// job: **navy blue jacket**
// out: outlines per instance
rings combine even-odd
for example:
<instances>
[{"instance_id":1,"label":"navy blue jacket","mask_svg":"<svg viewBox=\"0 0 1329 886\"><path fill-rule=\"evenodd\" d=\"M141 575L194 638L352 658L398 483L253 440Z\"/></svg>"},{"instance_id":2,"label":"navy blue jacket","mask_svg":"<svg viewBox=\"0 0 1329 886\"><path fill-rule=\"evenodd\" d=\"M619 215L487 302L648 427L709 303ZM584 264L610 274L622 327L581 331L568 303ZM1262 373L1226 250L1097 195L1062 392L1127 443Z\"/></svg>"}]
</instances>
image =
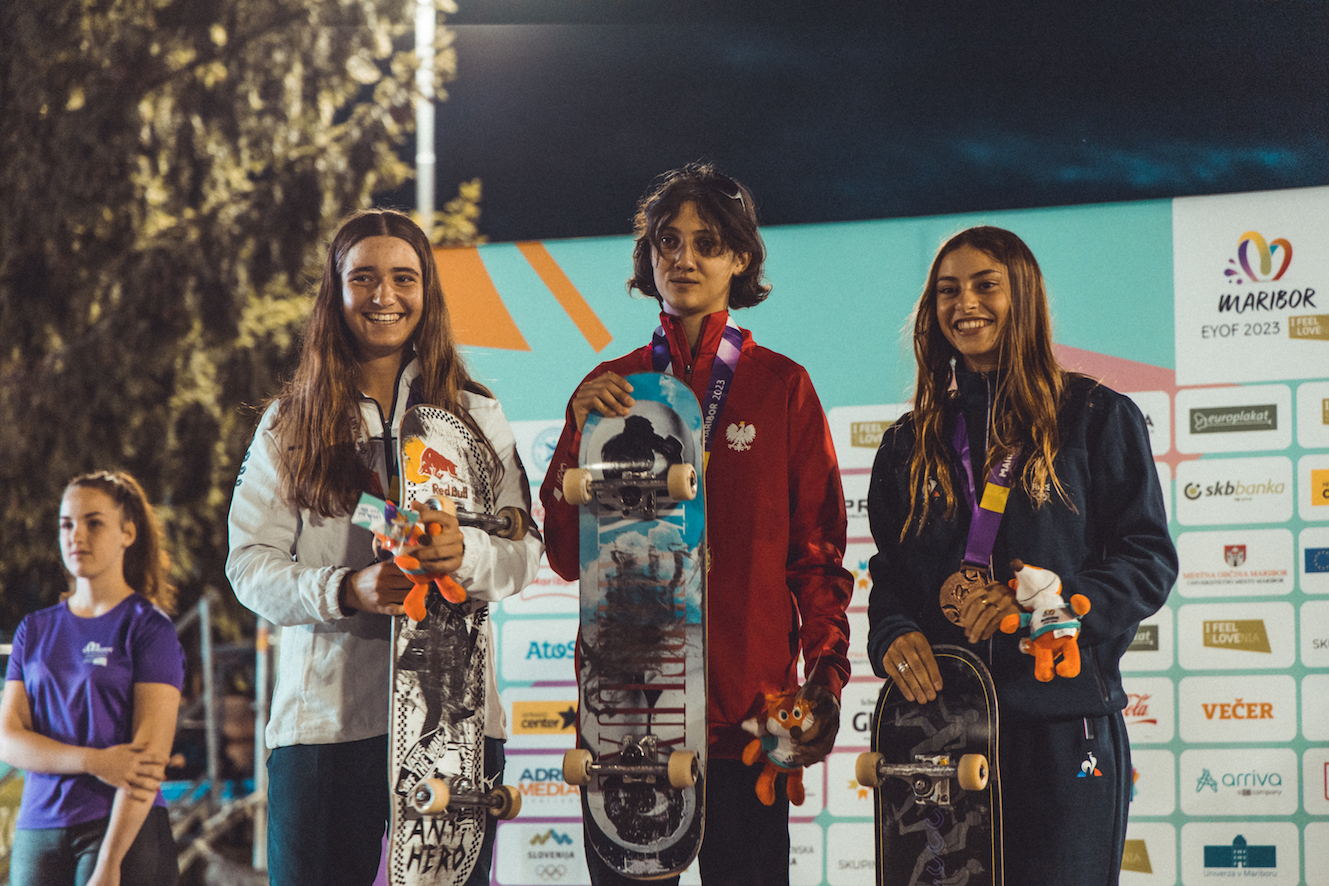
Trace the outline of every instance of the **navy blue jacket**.
<instances>
[{"instance_id":1,"label":"navy blue jacket","mask_svg":"<svg viewBox=\"0 0 1329 886\"><path fill-rule=\"evenodd\" d=\"M1156 612L1164 603L1177 575L1177 561L1143 416L1130 399L1086 377L1071 376L1058 413L1060 448L1054 464L1071 506L1053 490L1043 506L1035 508L1020 484L1013 485L992 555L996 580L1010 580L1012 558L1057 572L1063 582L1063 597L1081 593L1092 602L1078 637L1083 666L1078 678L1055 677L1051 683L1039 683L1033 676L1033 658L1017 650L1022 631L1009 635L999 632L973 649L989 664L998 692L1002 716L1019 720L1103 715L1125 707L1119 664L1140 620ZM962 630L942 616L937 597L943 580L960 568L971 518L961 496L951 519L943 519L944 499L930 496L928 520L920 533L913 526L902 541L901 530L909 510L908 472L916 432L910 413L886 430L872 472L868 501L871 529L879 551L869 563L874 585L870 595L868 653L875 672L884 678L883 658L891 643L903 633L920 630L930 643L968 646ZM963 402L974 453L982 450L991 378L959 371L957 405ZM961 474L954 456L951 464L953 488L960 494ZM946 440L954 433L954 413L945 428Z\"/></svg>"}]
</instances>

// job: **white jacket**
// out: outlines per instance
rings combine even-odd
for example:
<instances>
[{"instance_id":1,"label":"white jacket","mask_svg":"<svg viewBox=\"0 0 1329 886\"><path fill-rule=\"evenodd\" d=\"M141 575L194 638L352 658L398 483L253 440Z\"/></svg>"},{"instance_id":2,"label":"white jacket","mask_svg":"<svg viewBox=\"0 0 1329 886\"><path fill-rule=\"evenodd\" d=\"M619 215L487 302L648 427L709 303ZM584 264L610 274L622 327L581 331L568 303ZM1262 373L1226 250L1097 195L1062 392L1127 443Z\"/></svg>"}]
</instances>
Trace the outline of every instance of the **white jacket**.
<instances>
[{"instance_id":1,"label":"white jacket","mask_svg":"<svg viewBox=\"0 0 1329 886\"><path fill-rule=\"evenodd\" d=\"M230 550L225 571L241 603L279 627L277 674L266 738L269 747L354 741L385 734L389 727L391 617L360 612L345 618L337 605L342 576L375 562L372 533L352 525L349 516L327 519L281 500L277 473L278 447L272 426L276 410L275 403L265 413L240 470L229 515ZM462 565L453 576L475 601L495 602L523 589L535 576L544 546L536 532L517 542L494 537L478 529L462 527L465 547ZM504 469L496 491L496 507L514 505L530 511L529 486L517 456L512 431L497 401L465 392L462 403L497 453ZM364 397L360 407L368 438L361 441L361 451L378 475L383 489L389 489L383 418L375 401ZM504 717L498 694L493 654L486 661L486 735L505 739ZM420 371L413 360L399 376L386 443L395 450L410 384ZM490 650L496 649L489 620Z\"/></svg>"}]
</instances>

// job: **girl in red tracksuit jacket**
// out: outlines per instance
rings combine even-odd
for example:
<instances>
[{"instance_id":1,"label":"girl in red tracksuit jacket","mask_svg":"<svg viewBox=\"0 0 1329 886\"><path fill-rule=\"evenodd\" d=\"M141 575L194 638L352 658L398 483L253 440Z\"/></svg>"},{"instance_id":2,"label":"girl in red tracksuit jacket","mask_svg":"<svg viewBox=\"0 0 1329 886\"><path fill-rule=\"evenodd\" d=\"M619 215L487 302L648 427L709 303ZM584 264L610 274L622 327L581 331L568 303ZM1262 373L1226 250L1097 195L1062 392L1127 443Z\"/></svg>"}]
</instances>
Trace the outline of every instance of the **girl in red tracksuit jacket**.
<instances>
[{"instance_id":1,"label":"girl in red tracksuit jacket","mask_svg":"<svg viewBox=\"0 0 1329 886\"><path fill-rule=\"evenodd\" d=\"M802 653L819 724L799 747L796 763L818 763L831 749L838 726L838 697L849 675L847 616L853 581L841 564L846 538L846 514L837 463L824 412L806 371L788 358L762 347L732 322L728 309L757 305L770 291L761 281L764 254L750 192L708 165L692 164L664 175L638 205L632 287L659 300L663 311L654 342L595 368L572 395L564 429L542 488L548 558L556 573L572 581L579 573L577 508L562 500L562 478L567 468L576 466L582 426L591 410L610 416L624 416L633 402L627 374L668 370L688 383L703 404L714 395L716 355L726 355L734 371L715 424L706 477L710 569L708 579L709 742L706 833L699 857L702 880L708 884L788 884L788 800L781 776L774 807L759 802L753 788L761 767L747 767L738 758L750 737L739 725L757 712L762 692L792 689L800 683L796 662ZM588 846L588 862L594 884L624 882L611 873Z\"/></svg>"}]
</instances>

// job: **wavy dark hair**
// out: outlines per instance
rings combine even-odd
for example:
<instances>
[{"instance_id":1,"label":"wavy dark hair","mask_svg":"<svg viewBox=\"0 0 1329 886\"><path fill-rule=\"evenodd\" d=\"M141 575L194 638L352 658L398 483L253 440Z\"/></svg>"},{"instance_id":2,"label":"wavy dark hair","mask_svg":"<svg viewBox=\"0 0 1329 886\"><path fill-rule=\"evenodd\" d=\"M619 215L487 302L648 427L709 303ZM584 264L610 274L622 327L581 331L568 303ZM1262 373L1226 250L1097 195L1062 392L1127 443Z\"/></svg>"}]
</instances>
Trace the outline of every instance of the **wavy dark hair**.
<instances>
[{"instance_id":1,"label":"wavy dark hair","mask_svg":"<svg viewBox=\"0 0 1329 886\"><path fill-rule=\"evenodd\" d=\"M98 490L109 496L120 510L123 521L134 524L136 532L134 541L124 553L123 573L126 583L156 606L169 614L174 612L177 595L176 589L169 580L169 558L162 546L162 533L154 512L141 485L129 474L117 471L102 471L77 476L65 488L82 488Z\"/></svg>"},{"instance_id":2,"label":"wavy dark hair","mask_svg":"<svg viewBox=\"0 0 1329 886\"><path fill-rule=\"evenodd\" d=\"M765 247L759 232L755 207L751 192L739 182L720 173L710 163L696 162L660 175L639 202L634 219L635 246L633 251L634 273L626 285L656 299L663 307L663 300L655 285L653 269L660 228L672 221L687 201L694 203L698 216L714 229L726 250L749 256L748 264L742 273L735 276L731 285L729 303L730 308L745 308L758 304L770 294L771 286L763 282Z\"/></svg>"},{"instance_id":3,"label":"wavy dark hair","mask_svg":"<svg viewBox=\"0 0 1329 886\"><path fill-rule=\"evenodd\" d=\"M482 445L494 477L501 468L494 448L460 403L463 390L493 398L491 392L471 378L457 349L431 243L423 231L406 214L393 210L368 210L356 213L343 223L329 247L295 375L275 398L278 404L274 430L285 448L278 469L283 499L328 518L351 513L361 493L370 487L370 470L356 454L361 433L356 346L342 311L342 276L347 255L356 244L372 236L388 236L404 240L418 256L422 272L423 309L410 344L421 371L415 383L422 402L444 408L462 420Z\"/></svg>"},{"instance_id":4,"label":"wavy dark hair","mask_svg":"<svg viewBox=\"0 0 1329 886\"><path fill-rule=\"evenodd\" d=\"M1048 499L1048 489L1055 489L1063 500L1068 500L1053 466L1060 443L1056 414L1071 373L1061 368L1053 352L1050 314L1043 274L1029 247L1014 232L984 225L958 233L943 243L932 263L924 290L912 318L917 374L913 414L916 431L910 470L911 506L905 529L914 524L920 531L926 519L925 495L928 479L935 476L945 504L945 517L953 516L957 500L950 473L950 443L944 431L955 365L963 365L963 356L948 342L937 320L937 277L945 256L966 245L978 249L1006 267L1012 306L999 348L996 390L988 435L985 471L1019 446L1024 454L1020 483L1037 507Z\"/></svg>"}]
</instances>

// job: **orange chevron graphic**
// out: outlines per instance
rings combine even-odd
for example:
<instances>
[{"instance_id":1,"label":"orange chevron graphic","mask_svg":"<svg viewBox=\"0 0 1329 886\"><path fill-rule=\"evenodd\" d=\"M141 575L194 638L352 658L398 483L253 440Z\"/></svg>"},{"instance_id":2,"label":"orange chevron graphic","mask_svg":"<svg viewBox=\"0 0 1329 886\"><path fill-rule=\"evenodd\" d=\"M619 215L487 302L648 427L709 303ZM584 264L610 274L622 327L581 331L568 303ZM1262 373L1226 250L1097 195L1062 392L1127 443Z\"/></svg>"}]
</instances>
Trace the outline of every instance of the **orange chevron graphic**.
<instances>
[{"instance_id":1,"label":"orange chevron graphic","mask_svg":"<svg viewBox=\"0 0 1329 886\"><path fill-rule=\"evenodd\" d=\"M457 343L464 345L526 351L531 350L517 327L486 270L477 247L435 248L434 252Z\"/></svg>"},{"instance_id":2,"label":"orange chevron graphic","mask_svg":"<svg viewBox=\"0 0 1329 886\"><path fill-rule=\"evenodd\" d=\"M562 306L594 351L599 352L612 341L613 337L540 241L525 241L516 243L519 250Z\"/></svg>"}]
</instances>

